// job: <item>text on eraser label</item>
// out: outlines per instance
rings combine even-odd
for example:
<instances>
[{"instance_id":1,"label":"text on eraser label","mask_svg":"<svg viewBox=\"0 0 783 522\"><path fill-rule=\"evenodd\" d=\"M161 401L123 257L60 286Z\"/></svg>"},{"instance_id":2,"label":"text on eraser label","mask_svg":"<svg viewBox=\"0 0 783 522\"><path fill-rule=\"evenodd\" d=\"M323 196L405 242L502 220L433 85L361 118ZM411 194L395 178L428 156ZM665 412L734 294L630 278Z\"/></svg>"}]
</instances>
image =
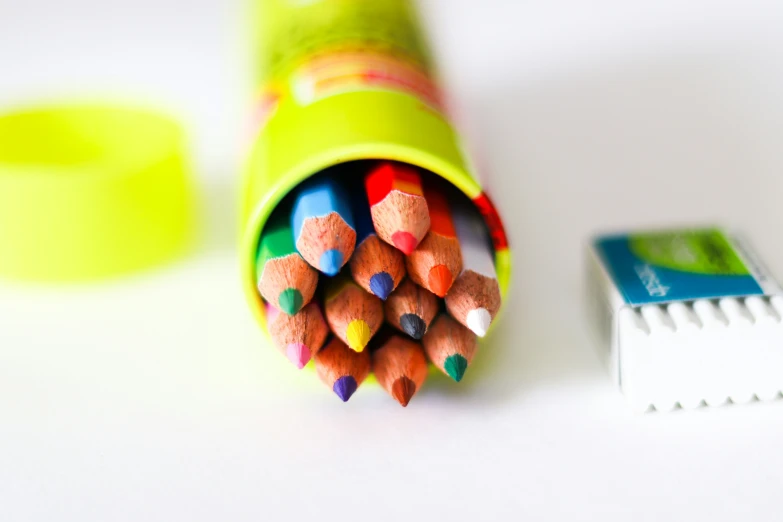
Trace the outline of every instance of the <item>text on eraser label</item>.
<instances>
[{"instance_id":1,"label":"text on eraser label","mask_svg":"<svg viewBox=\"0 0 783 522\"><path fill-rule=\"evenodd\" d=\"M707 229L640 233L601 237L595 240L594 247L617 289L628 305L637 306L687 300L758 295L764 294L764 290L741 256L734 244L720 229Z\"/></svg>"}]
</instances>

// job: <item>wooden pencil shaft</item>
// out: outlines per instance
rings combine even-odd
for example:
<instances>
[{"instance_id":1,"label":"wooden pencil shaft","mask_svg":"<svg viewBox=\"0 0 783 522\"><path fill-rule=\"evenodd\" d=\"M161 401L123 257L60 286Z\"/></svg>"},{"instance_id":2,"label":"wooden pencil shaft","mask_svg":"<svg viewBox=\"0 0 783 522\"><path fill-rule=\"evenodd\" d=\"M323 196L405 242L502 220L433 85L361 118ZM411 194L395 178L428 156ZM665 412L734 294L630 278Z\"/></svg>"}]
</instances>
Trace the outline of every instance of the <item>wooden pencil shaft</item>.
<instances>
[{"instance_id":1,"label":"wooden pencil shaft","mask_svg":"<svg viewBox=\"0 0 783 522\"><path fill-rule=\"evenodd\" d=\"M458 382L461 380L468 366L472 361L478 346L476 335L471 331L446 314L441 314L434 321L422 341L425 352L428 358L435 366Z\"/></svg>"},{"instance_id":2,"label":"wooden pencil shaft","mask_svg":"<svg viewBox=\"0 0 783 522\"><path fill-rule=\"evenodd\" d=\"M373 234L364 239L357 247L349 263L352 276L357 283L365 290L384 300L399 284L406 274L404 257L399 250L384 242L380 238Z\"/></svg>"},{"instance_id":3,"label":"wooden pencil shaft","mask_svg":"<svg viewBox=\"0 0 783 522\"><path fill-rule=\"evenodd\" d=\"M267 303L267 313L268 329L273 342L280 352L287 356L292 363L301 368L309 361L313 354L317 353L323 345L328 334L328 327L317 303L311 303L294 315L290 315L280 312L274 307Z\"/></svg>"},{"instance_id":4,"label":"wooden pencil shaft","mask_svg":"<svg viewBox=\"0 0 783 522\"><path fill-rule=\"evenodd\" d=\"M443 193L431 182L426 182L424 190L430 214L431 229L416 249L406 259L406 267L409 277L417 284L431 291L440 297L444 297L448 292L455 279L462 270L462 258L458 240L453 225L452 218L448 203Z\"/></svg>"},{"instance_id":5,"label":"wooden pencil shaft","mask_svg":"<svg viewBox=\"0 0 783 522\"><path fill-rule=\"evenodd\" d=\"M348 400L367 377L371 368L370 355L367 351L359 353L347 347L343 342L336 338L332 338L330 342L315 355L315 366L319 379L336 393L344 402Z\"/></svg>"},{"instance_id":6,"label":"wooden pencil shaft","mask_svg":"<svg viewBox=\"0 0 783 522\"><path fill-rule=\"evenodd\" d=\"M439 299L431 292L415 284L409 279L405 279L400 285L389 297L384 304L384 311L386 320L390 325L414 338L419 339L426 333L427 329L438 312L440 305Z\"/></svg>"},{"instance_id":7,"label":"wooden pencil shaft","mask_svg":"<svg viewBox=\"0 0 783 522\"><path fill-rule=\"evenodd\" d=\"M500 307L501 297L494 262L494 257L487 230L477 210L465 200L452 206L452 214L463 260L463 270L452 286L446 298L446 308L453 317L483 338Z\"/></svg>"},{"instance_id":8,"label":"wooden pencil shaft","mask_svg":"<svg viewBox=\"0 0 783 522\"><path fill-rule=\"evenodd\" d=\"M375 231L366 192L360 188L352 191L351 195L355 220L357 229L357 244L349 266L354 280L365 290L384 300L388 297L389 293L395 289L405 275L404 259L401 252L378 237Z\"/></svg>"},{"instance_id":9,"label":"wooden pencil shaft","mask_svg":"<svg viewBox=\"0 0 783 522\"><path fill-rule=\"evenodd\" d=\"M421 344L400 335L391 335L386 342L372 353L372 369L381 386L403 406L407 406L408 402L416 392L420 390L427 377L427 363Z\"/></svg>"},{"instance_id":10,"label":"wooden pencil shaft","mask_svg":"<svg viewBox=\"0 0 783 522\"><path fill-rule=\"evenodd\" d=\"M258 288L262 297L276 307L289 315L297 312L313 298L317 286L318 276L317 271L304 261L295 248L289 215L282 209L277 209L267 224L260 238L256 266Z\"/></svg>"},{"instance_id":11,"label":"wooden pencil shaft","mask_svg":"<svg viewBox=\"0 0 783 522\"><path fill-rule=\"evenodd\" d=\"M373 224L378 236L388 243L408 254L419 244L429 228L429 212L423 194L420 175L416 169L408 165L392 162L379 162L365 178L365 186L371 208Z\"/></svg>"},{"instance_id":12,"label":"wooden pencil shaft","mask_svg":"<svg viewBox=\"0 0 783 522\"><path fill-rule=\"evenodd\" d=\"M321 176L315 180L306 182L298 188L294 202L291 220L297 250L308 263L328 275L336 275L342 266L347 262L354 250L356 239L355 225L347 193L336 180Z\"/></svg>"},{"instance_id":13,"label":"wooden pencil shaft","mask_svg":"<svg viewBox=\"0 0 783 522\"><path fill-rule=\"evenodd\" d=\"M351 348L358 351L363 350L371 338L379 329L383 321L383 308L380 299L366 292L347 276L342 275L328 282L326 287L324 307L327 322L334 334Z\"/></svg>"}]
</instances>

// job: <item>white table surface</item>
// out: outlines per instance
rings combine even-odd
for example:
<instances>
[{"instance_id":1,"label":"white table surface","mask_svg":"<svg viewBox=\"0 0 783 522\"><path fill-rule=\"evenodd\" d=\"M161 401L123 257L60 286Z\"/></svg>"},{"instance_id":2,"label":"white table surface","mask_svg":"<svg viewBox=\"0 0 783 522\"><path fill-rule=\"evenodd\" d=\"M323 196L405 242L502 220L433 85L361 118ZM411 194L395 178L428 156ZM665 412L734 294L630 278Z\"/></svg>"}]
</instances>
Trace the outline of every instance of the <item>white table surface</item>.
<instances>
[{"instance_id":1,"label":"white table surface","mask_svg":"<svg viewBox=\"0 0 783 522\"><path fill-rule=\"evenodd\" d=\"M403 410L377 388L365 387L345 406L309 374L296 372L265 344L248 311L238 281L234 221L238 152L249 88L238 1L0 0L0 106L86 93L152 101L179 114L193 129L199 173L206 188L207 225L197 254L164 269L105 285L54 289L0 285L0 521L64 521L369 520L739 520L781 520L783 402L639 416L625 408L588 342L579 307L582 244L593 231L647 225L719 221L746 230L777 273L783 272L781 231L783 183L783 10L780 3L659 0L655 2L426 1L424 7L442 67L486 170L484 179L505 218L515 254L513 293L501 321L460 386L436 378Z\"/></svg>"}]
</instances>

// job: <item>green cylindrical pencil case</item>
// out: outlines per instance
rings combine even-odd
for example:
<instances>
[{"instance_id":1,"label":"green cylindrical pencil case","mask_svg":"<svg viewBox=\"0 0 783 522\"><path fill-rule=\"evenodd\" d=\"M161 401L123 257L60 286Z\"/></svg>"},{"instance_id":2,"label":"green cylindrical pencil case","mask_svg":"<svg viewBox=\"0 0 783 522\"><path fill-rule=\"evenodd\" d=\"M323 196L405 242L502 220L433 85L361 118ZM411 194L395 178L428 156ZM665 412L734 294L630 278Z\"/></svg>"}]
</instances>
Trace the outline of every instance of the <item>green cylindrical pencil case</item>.
<instances>
[{"instance_id":1,"label":"green cylindrical pencil case","mask_svg":"<svg viewBox=\"0 0 783 522\"><path fill-rule=\"evenodd\" d=\"M496 270L503 297L508 290L511 264L510 253L502 221L476 177L457 134L447 116L413 7L407 0L256 0L258 87L250 154L245 168L242 197L242 237L241 252L243 284L252 309L261 326L266 327L265 308L258 291L255 261L259 238L269 216L280 201L304 180L332 166L358 160L393 160L417 166L448 181L473 201L486 223L494 246Z\"/></svg>"}]
</instances>

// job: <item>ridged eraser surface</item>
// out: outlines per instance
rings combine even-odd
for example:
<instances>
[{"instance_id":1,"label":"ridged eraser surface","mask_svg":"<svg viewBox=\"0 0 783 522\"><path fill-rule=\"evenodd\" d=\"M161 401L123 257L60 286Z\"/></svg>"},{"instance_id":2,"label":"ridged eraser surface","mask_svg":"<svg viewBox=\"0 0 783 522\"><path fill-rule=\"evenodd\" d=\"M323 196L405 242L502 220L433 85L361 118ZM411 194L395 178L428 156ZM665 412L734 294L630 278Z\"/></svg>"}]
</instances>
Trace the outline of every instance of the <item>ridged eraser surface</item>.
<instances>
[{"instance_id":1,"label":"ridged eraser surface","mask_svg":"<svg viewBox=\"0 0 783 522\"><path fill-rule=\"evenodd\" d=\"M717 228L608 235L595 238L589 247L587 308L612 376L633 408L641 411L699 407L779 398L783 389L783 292L747 244Z\"/></svg>"}]
</instances>

